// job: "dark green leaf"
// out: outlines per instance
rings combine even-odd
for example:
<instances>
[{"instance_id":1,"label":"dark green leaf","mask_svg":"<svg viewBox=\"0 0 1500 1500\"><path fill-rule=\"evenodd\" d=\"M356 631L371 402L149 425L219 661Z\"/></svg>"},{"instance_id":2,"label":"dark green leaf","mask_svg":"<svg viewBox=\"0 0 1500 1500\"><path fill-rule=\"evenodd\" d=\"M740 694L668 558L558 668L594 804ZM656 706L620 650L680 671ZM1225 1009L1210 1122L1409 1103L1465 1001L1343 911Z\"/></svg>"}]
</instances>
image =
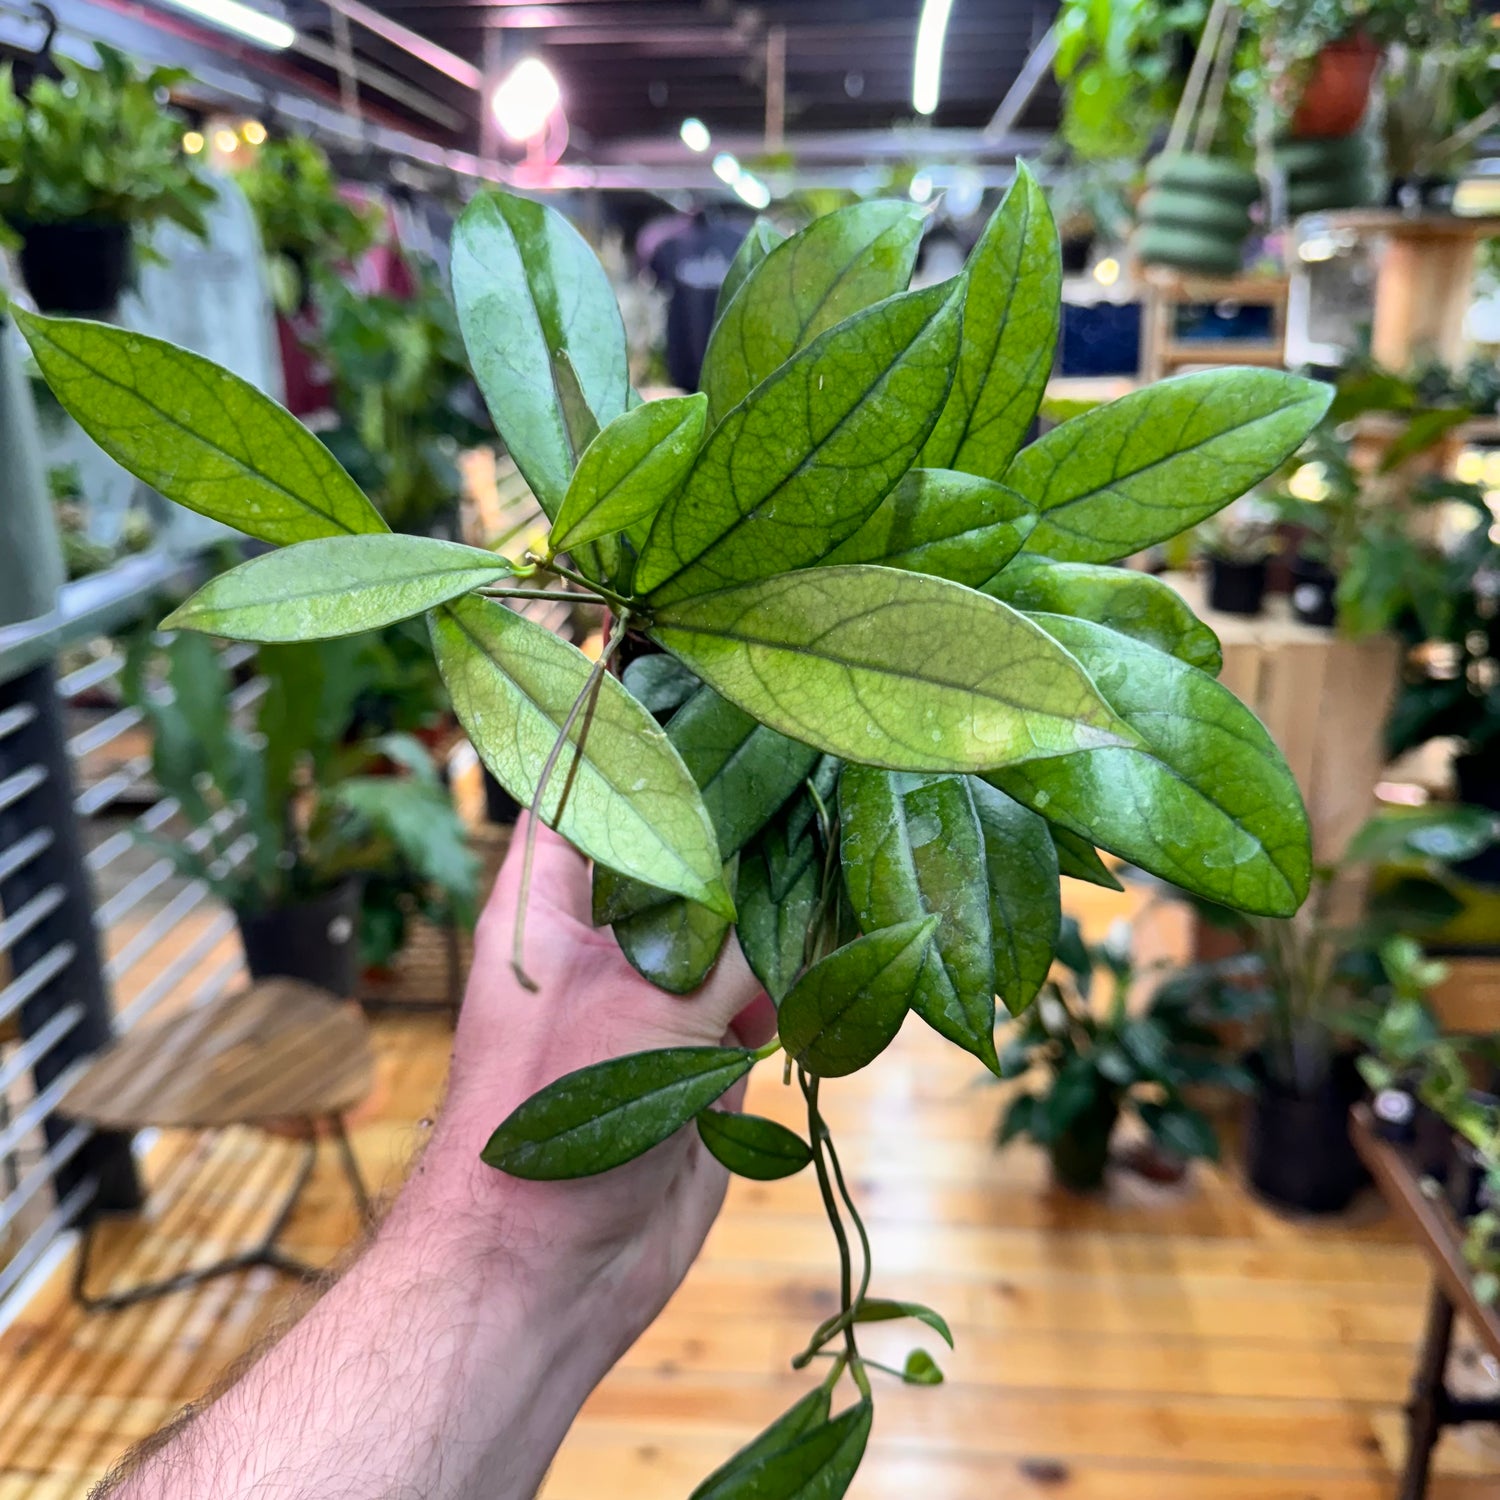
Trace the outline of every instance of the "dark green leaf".
<instances>
[{"instance_id":1,"label":"dark green leaf","mask_svg":"<svg viewBox=\"0 0 1500 1500\"><path fill-rule=\"evenodd\" d=\"M844 319L904 289L909 280L925 215L914 205L893 200L874 200L855 204L820 217L791 238L769 250L724 309L707 346L699 386L707 394L715 422L800 349Z\"/></svg>"},{"instance_id":2,"label":"dark green leaf","mask_svg":"<svg viewBox=\"0 0 1500 1500\"><path fill-rule=\"evenodd\" d=\"M1039 1113L1037 1098L1030 1094L1021 1094L1012 1100L1003 1117L996 1134L996 1144L1002 1146L1019 1137L1034 1134Z\"/></svg>"},{"instance_id":3,"label":"dark green leaf","mask_svg":"<svg viewBox=\"0 0 1500 1500\"><path fill-rule=\"evenodd\" d=\"M915 1319L930 1327L940 1335L950 1348L954 1348L954 1340L949 1325L939 1313L921 1303L867 1297L859 1305L854 1321L858 1323L880 1322L906 1318Z\"/></svg>"},{"instance_id":4,"label":"dark green leaf","mask_svg":"<svg viewBox=\"0 0 1500 1500\"><path fill-rule=\"evenodd\" d=\"M552 531L552 546L557 552L618 532L653 516L685 480L702 442L706 418L707 398L696 395L651 401L621 415L603 429L582 453Z\"/></svg>"},{"instance_id":5,"label":"dark green leaf","mask_svg":"<svg viewBox=\"0 0 1500 1500\"><path fill-rule=\"evenodd\" d=\"M1049 830L1056 849L1060 874L1111 890L1122 891L1124 886L1105 864L1091 841L1059 825L1049 823Z\"/></svg>"},{"instance_id":6,"label":"dark green leaf","mask_svg":"<svg viewBox=\"0 0 1500 1500\"><path fill-rule=\"evenodd\" d=\"M795 1174L811 1163L812 1153L807 1144L793 1132L776 1122L756 1116L707 1109L698 1116L699 1131L708 1150L722 1164L737 1175L756 1180L778 1180Z\"/></svg>"},{"instance_id":7,"label":"dark green leaf","mask_svg":"<svg viewBox=\"0 0 1500 1500\"><path fill-rule=\"evenodd\" d=\"M1044 1118L1047 1139L1055 1139L1084 1114L1096 1105L1107 1091L1091 1056L1074 1056L1063 1065L1054 1079L1050 1091L1041 1099L1041 1114Z\"/></svg>"},{"instance_id":8,"label":"dark green leaf","mask_svg":"<svg viewBox=\"0 0 1500 1500\"><path fill-rule=\"evenodd\" d=\"M932 916L922 921L907 922L856 940L813 965L786 996L779 1010L778 1031L787 1054L810 1071L828 1077L843 1076L863 1068L895 1038L905 1017L939 922Z\"/></svg>"},{"instance_id":9,"label":"dark green leaf","mask_svg":"<svg viewBox=\"0 0 1500 1500\"><path fill-rule=\"evenodd\" d=\"M1497 815L1480 807L1437 805L1418 809L1392 810L1365 823L1350 842L1343 858L1351 862L1376 862L1396 860L1414 860L1450 863L1474 856L1496 840Z\"/></svg>"},{"instance_id":10,"label":"dark green leaf","mask_svg":"<svg viewBox=\"0 0 1500 1500\"><path fill-rule=\"evenodd\" d=\"M1004 473L1005 482L1037 503L1042 514L1026 545L1028 550L1065 561L1108 562L1175 535L1247 492L1294 452L1325 412L1331 397L1331 386L1268 369L1229 369L1181 376L1154 384L1062 424L1022 451Z\"/></svg>"},{"instance_id":11,"label":"dark green leaf","mask_svg":"<svg viewBox=\"0 0 1500 1500\"><path fill-rule=\"evenodd\" d=\"M1290 917L1306 894L1311 873L1307 823L1298 788L1278 749L1254 715L1214 679L1166 654L1092 623L1055 616L1036 617L1082 662L1112 706L1141 736L1144 747L1090 751L989 776L1005 792L1092 842L1184 888L1245 912Z\"/></svg>"},{"instance_id":12,"label":"dark green leaf","mask_svg":"<svg viewBox=\"0 0 1500 1500\"><path fill-rule=\"evenodd\" d=\"M381 534L322 538L295 544L253 559L214 578L161 622L164 629L189 629L242 640L284 642L350 635L378 628L415 615L513 573L512 565L494 553L431 537Z\"/></svg>"},{"instance_id":13,"label":"dark green leaf","mask_svg":"<svg viewBox=\"0 0 1500 1500\"><path fill-rule=\"evenodd\" d=\"M629 962L640 974L661 989L680 996L693 992L703 983L716 962L732 923L722 914L682 897L670 897L641 910L613 919L613 932ZM596 911L602 890L601 878L611 873L596 865L594 883L595 925L604 925ZM724 884L732 895L735 889L735 860L724 866Z\"/></svg>"},{"instance_id":14,"label":"dark green leaf","mask_svg":"<svg viewBox=\"0 0 1500 1500\"><path fill-rule=\"evenodd\" d=\"M1030 502L1004 486L976 476L949 470L919 469L908 472L859 530L823 559L829 565L867 563L939 576L975 588L991 579L1016 554L1035 523L1036 513Z\"/></svg>"},{"instance_id":15,"label":"dark green leaf","mask_svg":"<svg viewBox=\"0 0 1500 1500\"><path fill-rule=\"evenodd\" d=\"M701 902L731 918L734 910L721 876L721 860L711 822L689 772L659 726L617 680L606 674L599 680L596 700L575 719L569 741L583 751L563 754L544 798L542 816L580 850L617 872ZM539 773L593 666L581 653L546 629L497 604L470 597L442 607L432 615L433 646L455 711L483 760L512 797L525 806L533 802Z\"/></svg>"},{"instance_id":16,"label":"dark green leaf","mask_svg":"<svg viewBox=\"0 0 1500 1500\"><path fill-rule=\"evenodd\" d=\"M972 778L969 784L983 837L983 852L987 876L996 988L1011 1014L1018 1014L1032 1002L1050 971L1061 918L1058 856L1047 821L980 779Z\"/></svg>"},{"instance_id":17,"label":"dark green leaf","mask_svg":"<svg viewBox=\"0 0 1500 1500\"><path fill-rule=\"evenodd\" d=\"M1093 959L1082 938L1081 930L1075 918L1065 915L1060 923L1056 952L1056 959L1073 974L1078 993L1087 999L1091 985L1093 970Z\"/></svg>"},{"instance_id":18,"label":"dark green leaf","mask_svg":"<svg viewBox=\"0 0 1500 1500\"><path fill-rule=\"evenodd\" d=\"M959 309L946 287L890 298L828 330L799 352L727 414L708 440L685 486L658 514L637 566L635 586L662 605L814 563L859 527L915 459L947 390L959 328Z\"/></svg>"},{"instance_id":19,"label":"dark green leaf","mask_svg":"<svg viewBox=\"0 0 1500 1500\"><path fill-rule=\"evenodd\" d=\"M831 1397L828 1390L820 1386L807 1393L749 1444L740 1450L723 1466L705 1479L693 1493L691 1500L703 1500L716 1494L722 1497L736 1495L737 1491L715 1489L722 1482L751 1467L764 1458L782 1451L804 1435L827 1424L831 1405Z\"/></svg>"},{"instance_id":20,"label":"dark green leaf","mask_svg":"<svg viewBox=\"0 0 1500 1500\"><path fill-rule=\"evenodd\" d=\"M1217 677L1223 665L1220 644L1210 628L1198 620L1182 597L1168 585L1148 574L1125 568L1085 563L1060 563L1041 558L1024 557L982 585L984 591L1018 609L1083 618L1111 628L1175 656Z\"/></svg>"},{"instance_id":21,"label":"dark green leaf","mask_svg":"<svg viewBox=\"0 0 1500 1500\"><path fill-rule=\"evenodd\" d=\"M654 715L671 714L690 698L701 686L696 676L674 658L662 652L636 658L623 670L622 679L628 691Z\"/></svg>"},{"instance_id":22,"label":"dark green leaf","mask_svg":"<svg viewBox=\"0 0 1500 1500\"><path fill-rule=\"evenodd\" d=\"M386 523L326 448L290 413L230 371L165 341L102 323L43 317L12 306L11 314L29 341L40 370L62 405L100 447L136 477L177 503L268 542L282 544L322 537L387 531Z\"/></svg>"},{"instance_id":23,"label":"dark green leaf","mask_svg":"<svg viewBox=\"0 0 1500 1500\"><path fill-rule=\"evenodd\" d=\"M945 580L887 569L854 566L810 569L656 609L651 635L730 701L783 734L849 760L896 769L969 771L1096 745L1133 742L1133 735L1104 705L1078 664L1029 621L1002 604Z\"/></svg>"},{"instance_id":24,"label":"dark green leaf","mask_svg":"<svg viewBox=\"0 0 1500 1500\"><path fill-rule=\"evenodd\" d=\"M1210 1120L1198 1111L1186 1106L1146 1102L1138 1106L1141 1118L1157 1141L1167 1150L1186 1159L1219 1160L1219 1144L1216 1132Z\"/></svg>"},{"instance_id":25,"label":"dark green leaf","mask_svg":"<svg viewBox=\"0 0 1500 1500\"><path fill-rule=\"evenodd\" d=\"M549 517L556 514L568 489L576 454L559 393L558 356L566 355L595 418L606 425L626 409L628 381L624 328L608 279L590 247L559 212L541 203L491 191L474 198L460 219L453 235L452 278L459 319L474 372L504 443Z\"/></svg>"},{"instance_id":26,"label":"dark green leaf","mask_svg":"<svg viewBox=\"0 0 1500 1500\"><path fill-rule=\"evenodd\" d=\"M736 900L738 915L736 929L741 949L749 965L774 1002L779 1004L801 973L806 960L808 931L818 908L821 874L812 837L804 836L788 850L785 827L773 826L743 852Z\"/></svg>"},{"instance_id":27,"label":"dark green leaf","mask_svg":"<svg viewBox=\"0 0 1500 1500\"><path fill-rule=\"evenodd\" d=\"M771 221L763 217L757 217L741 244L727 271L716 300L715 323L722 319L729 304L749 276L771 251L787 238Z\"/></svg>"},{"instance_id":28,"label":"dark green leaf","mask_svg":"<svg viewBox=\"0 0 1500 1500\"><path fill-rule=\"evenodd\" d=\"M943 1383L944 1378L940 1367L926 1351L916 1348L908 1354L903 1370L903 1379L909 1384L931 1386Z\"/></svg>"},{"instance_id":29,"label":"dark green leaf","mask_svg":"<svg viewBox=\"0 0 1500 1500\"><path fill-rule=\"evenodd\" d=\"M524 1102L495 1131L481 1154L486 1163L513 1176L534 1180L561 1180L595 1175L634 1159L675 1133L749 1071L755 1060L752 1052L740 1048L682 1047L634 1054L602 1062L565 1075Z\"/></svg>"},{"instance_id":30,"label":"dark green leaf","mask_svg":"<svg viewBox=\"0 0 1500 1500\"><path fill-rule=\"evenodd\" d=\"M737 1458L692 1494L692 1500L842 1500L863 1457L872 1422L872 1408L868 1398L823 1425L818 1426L784 1447L761 1452L747 1463Z\"/></svg>"},{"instance_id":31,"label":"dark green leaf","mask_svg":"<svg viewBox=\"0 0 1500 1500\"><path fill-rule=\"evenodd\" d=\"M939 923L912 995L911 1008L942 1034L998 1071L993 1039L995 978L983 838L966 777L915 775L848 764L843 771L839 792L840 854L846 888L861 929L872 932L934 916Z\"/></svg>"},{"instance_id":32,"label":"dark green leaf","mask_svg":"<svg viewBox=\"0 0 1500 1500\"><path fill-rule=\"evenodd\" d=\"M919 460L925 466L958 469L993 479L1001 478L1035 417L1052 366L1059 321L1061 269L1056 229L1042 192L1024 164L1019 164L1014 182L975 247L965 271L964 331L954 382L942 414Z\"/></svg>"}]
</instances>

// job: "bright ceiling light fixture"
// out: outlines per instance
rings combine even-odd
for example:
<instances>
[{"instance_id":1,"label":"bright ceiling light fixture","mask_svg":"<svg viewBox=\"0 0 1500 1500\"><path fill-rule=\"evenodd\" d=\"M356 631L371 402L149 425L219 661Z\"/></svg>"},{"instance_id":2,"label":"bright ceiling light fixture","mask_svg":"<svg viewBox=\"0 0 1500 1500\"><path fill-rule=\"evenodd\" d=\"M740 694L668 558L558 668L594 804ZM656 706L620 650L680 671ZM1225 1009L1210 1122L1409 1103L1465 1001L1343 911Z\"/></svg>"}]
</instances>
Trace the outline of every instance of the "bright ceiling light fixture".
<instances>
[{"instance_id":1,"label":"bright ceiling light fixture","mask_svg":"<svg viewBox=\"0 0 1500 1500\"><path fill-rule=\"evenodd\" d=\"M750 172L742 171L732 184L733 191L749 206L758 211L767 208L772 200L768 186Z\"/></svg>"},{"instance_id":2,"label":"bright ceiling light fixture","mask_svg":"<svg viewBox=\"0 0 1500 1500\"><path fill-rule=\"evenodd\" d=\"M912 103L917 113L928 116L934 113L939 100L944 43L953 0L924 0L918 26L914 59Z\"/></svg>"},{"instance_id":3,"label":"bright ceiling light fixture","mask_svg":"<svg viewBox=\"0 0 1500 1500\"><path fill-rule=\"evenodd\" d=\"M739 180L742 170L739 161L732 153L722 152L713 157L712 168L715 175L727 185L732 186Z\"/></svg>"},{"instance_id":4,"label":"bright ceiling light fixture","mask_svg":"<svg viewBox=\"0 0 1500 1500\"><path fill-rule=\"evenodd\" d=\"M298 38L295 29L284 21L236 0L165 0L168 4L270 49L283 50L291 46Z\"/></svg>"},{"instance_id":5,"label":"bright ceiling light fixture","mask_svg":"<svg viewBox=\"0 0 1500 1500\"><path fill-rule=\"evenodd\" d=\"M682 121L680 128L680 136L684 144L693 152L700 153L706 151L711 143L710 131L701 119L689 117Z\"/></svg>"},{"instance_id":6,"label":"bright ceiling light fixture","mask_svg":"<svg viewBox=\"0 0 1500 1500\"><path fill-rule=\"evenodd\" d=\"M530 141L543 134L561 99L561 91L556 77L544 62L532 57L522 60L497 86L491 100L492 111L502 133L515 142Z\"/></svg>"}]
</instances>

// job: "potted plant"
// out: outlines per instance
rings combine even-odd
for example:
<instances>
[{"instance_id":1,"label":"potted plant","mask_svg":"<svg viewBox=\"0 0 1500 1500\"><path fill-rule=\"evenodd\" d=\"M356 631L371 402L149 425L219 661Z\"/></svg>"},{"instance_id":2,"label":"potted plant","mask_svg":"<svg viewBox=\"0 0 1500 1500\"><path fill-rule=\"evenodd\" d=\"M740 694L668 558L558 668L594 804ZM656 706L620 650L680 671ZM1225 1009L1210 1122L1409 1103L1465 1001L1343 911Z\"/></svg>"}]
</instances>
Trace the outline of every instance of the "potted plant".
<instances>
[{"instance_id":1,"label":"potted plant","mask_svg":"<svg viewBox=\"0 0 1500 1500\"><path fill-rule=\"evenodd\" d=\"M875 1390L859 1332L869 1318L935 1313L871 1301L864 1237L821 1103L828 1084L877 1060L912 1011L994 1072L996 995L1019 1014L1044 983L1059 930L1059 867L1085 869L1096 845L1259 913L1289 915L1310 878L1307 826L1291 773L1255 717L1195 661L1213 662L1213 639L1156 580L1100 566L1191 526L1267 476L1327 408L1326 387L1273 370L1215 371L1140 391L1064 423L1023 447L1053 362L1060 281L1056 232L1034 178L1023 168L955 280L908 291L923 215L908 202L859 203L821 217L787 241L753 235L735 266L695 395L635 403L624 332L604 271L579 234L549 206L496 192L475 198L456 227L452 274L464 338L499 433L552 523L547 541L520 560L423 536L397 535L313 436L261 394L185 351L100 325L16 315L68 408L119 460L164 492L278 547L211 582L171 616L172 625L261 640L349 633L425 613L454 708L486 763L515 798L595 861L596 912L644 975L690 996L733 933L778 1006L778 1037L759 1050L717 1045L610 1058L545 1088L498 1125L482 1156L490 1168L537 1181L596 1175L666 1141L765 1180L809 1169L839 1233L841 1299L796 1363L826 1358L827 1377L713 1482L758 1485L767 1467L834 1500L847 1491L870 1432ZM713 1107L740 1077L778 1053L806 1108L806 1131ZM504 602L558 594L561 580L609 620L602 650L592 660ZM658 654L683 668L664 726L619 675L617 663ZM138 372L125 422L113 386L62 374L106 360L127 359ZM195 460L250 436L234 487L203 481ZM523 914L512 934L513 969L524 986L531 943ZM1099 776L1129 775L1132 796L1102 795ZM836 1416L831 1405L846 1376L854 1394ZM1021 573L1028 609L1005 603Z\"/></svg>"},{"instance_id":2,"label":"potted plant","mask_svg":"<svg viewBox=\"0 0 1500 1500\"><path fill-rule=\"evenodd\" d=\"M472 917L476 866L449 798L421 744L405 734L350 741L355 704L371 672L367 643L357 640L267 646L257 653L257 670L267 686L243 716L237 715L230 677L209 638L184 632L159 649L144 635L134 643L122 681L128 700L143 713L153 735L153 772L163 792L175 798L192 829L183 839L149 838L188 878L204 881L236 914L251 976L287 975L315 983L341 996L353 995L361 956L361 883L369 875L383 883L382 905L369 933L378 959L400 936L400 882L422 900L441 902L458 917ZM406 774L379 774L393 762Z\"/></svg>"},{"instance_id":3,"label":"potted plant","mask_svg":"<svg viewBox=\"0 0 1500 1500\"><path fill-rule=\"evenodd\" d=\"M97 68L65 56L56 59L63 79L35 78L25 98L18 94L10 67L0 69L0 242L18 249L22 273L34 302L45 311L99 315L114 308L128 277L132 249L148 253L145 237L160 221L171 221L200 236L206 233L204 211L217 194L181 151L182 121L162 105L167 91L191 76L179 68L156 68L144 74L124 54L102 42L96 44Z\"/></svg>"},{"instance_id":4,"label":"potted plant","mask_svg":"<svg viewBox=\"0 0 1500 1500\"><path fill-rule=\"evenodd\" d=\"M1028 1136L1047 1150L1057 1185L1076 1193L1094 1193L1104 1188L1112 1138L1122 1115L1134 1114L1167 1158L1218 1160L1219 1144L1212 1121L1184 1098L1184 1090L1209 1086L1248 1088L1250 1075L1224 1055L1224 1044L1214 1025L1237 1013L1231 989L1204 990L1171 977L1143 1001L1131 1002L1136 981L1128 924L1116 924L1101 945L1086 948L1072 919L1066 919L1056 955L1070 977L1047 982L1035 1002L1013 1025L1000 1057L1001 1077L1034 1081L1040 1087L1020 1091L1009 1104L997 1131L997 1144ZM1100 1002L1092 993L1093 978L1101 969L1111 977L1110 995Z\"/></svg>"},{"instance_id":5,"label":"potted plant","mask_svg":"<svg viewBox=\"0 0 1500 1500\"><path fill-rule=\"evenodd\" d=\"M1209 574L1208 607L1222 613L1253 617L1261 613L1266 586L1268 559L1275 553L1278 542L1274 507L1249 495L1198 527L1194 535L1201 556L1207 561Z\"/></svg>"},{"instance_id":6,"label":"potted plant","mask_svg":"<svg viewBox=\"0 0 1500 1500\"><path fill-rule=\"evenodd\" d=\"M1293 139L1347 137L1359 128L1368 107L1373 80L1381 59L1381 34L1409 7L1404 0L1248 0L1245 9L1259 41L1269 100Z\"/></svg>"}]
</instances>

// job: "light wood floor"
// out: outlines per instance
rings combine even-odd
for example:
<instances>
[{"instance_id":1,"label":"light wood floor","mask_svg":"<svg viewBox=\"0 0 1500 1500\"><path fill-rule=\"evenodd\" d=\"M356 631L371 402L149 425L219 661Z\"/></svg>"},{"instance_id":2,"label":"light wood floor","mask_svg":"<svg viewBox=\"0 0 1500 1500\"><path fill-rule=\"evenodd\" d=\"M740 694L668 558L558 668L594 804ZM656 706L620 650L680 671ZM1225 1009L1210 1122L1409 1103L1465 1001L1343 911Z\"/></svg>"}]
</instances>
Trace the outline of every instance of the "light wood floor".
<instances>
[{"instance_id":1,"label":"light wood floor","mask_svg":"<svg viewBox=\"0 0 1500 1500\"><path fill-rule=\"evenodd\" d=\"M1003 1093L914 1022L876 1068L825 1089L826 1108L873 1231L877 1292L929 1301L951 1319L959 1348L938 1353L949 1380L942 1388L880 1391L872 1451L852 1493L863 1500L1052 1500L1377 1500L1389 1494L1401 1440L1399 1411L1423 1308L1423 1266L1373 1204L1339 1225L1290 1225L1246 1198L1232 1170L1200 1169L1182 1188L1164 1189L1122 1178L1106 1201L1081 1203L1050 1190L1041 1159L1028 1147L996 1155L987 1141ZM805 1387L786 1362L832 1303L833 1254L812 1180L736 1185L702 1258L668 1311L588 1403L547 1484L544 1500L683 1500L698 1479ZM124 1313L83 1316L68 1303L65 1267L0 1338L0 1500L80 1500L117 1454L202 1391L286 1309L287 1284L259 1270ZM165 1135L150 1152L151 1208L139 1222L110 1229L100 1273L155 1276L252 1241L294 1164L296 1147L247 1131L211 1139ZM370 1178L391 1188L442 1085L449 1033L435 1016L381 1021L377 1094L355 1122L355 1145ZM317 1175L287 1241L310 1258L334 1258L355 1232L352 1208L330 1156ZM1500 1493L1500 1460L1481 1432L1445 1438L1433 1500L1475 1500ZM762 1068L752 1087L751 1108L793 1122L793 1105L776 1069ZM914 1340L903 1324L870 1333L871 1353L899 1361Z\"/></svg>"}]
</instances>

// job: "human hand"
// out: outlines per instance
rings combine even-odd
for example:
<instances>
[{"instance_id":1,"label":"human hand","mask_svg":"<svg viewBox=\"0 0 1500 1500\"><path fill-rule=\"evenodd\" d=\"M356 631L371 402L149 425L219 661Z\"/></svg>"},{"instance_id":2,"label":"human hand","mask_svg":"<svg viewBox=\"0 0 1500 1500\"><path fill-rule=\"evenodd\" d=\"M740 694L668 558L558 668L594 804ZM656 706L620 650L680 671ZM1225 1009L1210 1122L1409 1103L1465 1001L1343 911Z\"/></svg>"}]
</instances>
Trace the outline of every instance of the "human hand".
<instances>
[{"instance_id":1,"label":"human hand","mask_svg":"<svg viewBox=\"0 0 1500 1500\"><path fill-rule=\"evenodd\" d=\"M544 1279L551 1294L563 1280L593 1294L608 1286L616 1356L650 1323L689 1268L722 1202L728 1175L704 1148L695 1130L687 1128L636 1161L598 1177L566 1182L521 1182L482 1164L479 1154L495 1127L524 1100L560 1076L608 1058L662 1047L729 1044L758 1046L774 1034L776 1013L731 938L707 984L688 998L666 994L630 967L611 932L590 923L590 882L587 862L549 828L538 828L527 917L525 963L537 990L529 991L514 978L510 960L526 825L523 818L478 926L474 963L455 1039L448 1095L423 1166L423 1190L436 1212L475 1215L510 1260L511 1274ZM739 1108L743 1083L727 1094L720 1107Z\"/></svg>"}]
</instances>

